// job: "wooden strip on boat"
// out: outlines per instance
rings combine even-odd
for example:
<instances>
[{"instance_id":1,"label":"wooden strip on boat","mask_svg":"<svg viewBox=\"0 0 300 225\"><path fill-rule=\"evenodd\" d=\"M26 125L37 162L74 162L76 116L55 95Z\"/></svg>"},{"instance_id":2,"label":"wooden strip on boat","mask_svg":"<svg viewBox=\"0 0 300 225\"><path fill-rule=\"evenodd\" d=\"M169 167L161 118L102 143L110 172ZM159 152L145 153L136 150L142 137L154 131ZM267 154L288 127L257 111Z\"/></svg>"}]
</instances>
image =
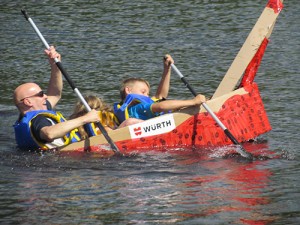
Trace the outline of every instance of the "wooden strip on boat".
<instances>
[{"instance_id":1,"label":"wooden strip on boat","mask_svg":"<svg viewBox=\"0 0 300 225\"><path fill-rule=\"evenodd\" d=\"M279 12L277 12L273 9L267 6L264 10L250 33L242 47L228 70L223 79L216 90L212 98L216 98L232 91L237 85L239 81L242 77L248 65L254 56L262 42L265 38L269 38L271 34Z\"/></svg>"}]
</instances>

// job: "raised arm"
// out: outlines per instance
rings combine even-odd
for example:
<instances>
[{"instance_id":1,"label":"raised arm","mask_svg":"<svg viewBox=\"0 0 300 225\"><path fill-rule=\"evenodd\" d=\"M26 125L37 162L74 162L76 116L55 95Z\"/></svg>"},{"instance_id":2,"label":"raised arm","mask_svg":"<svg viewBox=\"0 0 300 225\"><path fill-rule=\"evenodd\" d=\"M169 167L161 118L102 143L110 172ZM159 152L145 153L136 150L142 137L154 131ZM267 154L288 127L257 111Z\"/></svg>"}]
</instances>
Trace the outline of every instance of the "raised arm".
<instances>
[{"instance_id":1,"label":"raised arm","mask_svg":"<svg viewBox=\"0 0 300 225\"><path fill-rule=\"evenodd\" d=\"M167 98L169 90L170 84L171 68L171 64L175 62L174 61L171 56L167 54L164 58L163 61L164 64L164 68L160 83L159 84L155 97L159 99L166 98Z\"/></svg>"},{"instance_id":2,"label":"raised arm","mask_svg":"<svg viewBox=\"0 0 300 225\"><path fill-rule=\"evenodd\" d=\"M61 55L57 52L53 46L51 46L49 50L45 50L45 52L48 57L50 66L51 66L51 74L48 86L47 94L48 96L48 101L51 103L52 107L55 107L59 100L60 100L62 93L63 84L62 75L59 69L56 65L54 59L54 58L58 58L59 61L61 61Z\"/></svg>"}]
</instances>

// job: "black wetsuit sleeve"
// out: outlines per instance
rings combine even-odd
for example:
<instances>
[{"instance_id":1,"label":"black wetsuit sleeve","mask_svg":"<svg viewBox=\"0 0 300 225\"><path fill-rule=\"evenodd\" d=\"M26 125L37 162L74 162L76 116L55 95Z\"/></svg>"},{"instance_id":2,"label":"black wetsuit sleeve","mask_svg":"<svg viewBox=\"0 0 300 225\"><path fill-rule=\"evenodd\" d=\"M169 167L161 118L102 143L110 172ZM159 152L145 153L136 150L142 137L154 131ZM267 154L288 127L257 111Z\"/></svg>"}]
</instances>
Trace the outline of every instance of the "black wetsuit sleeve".
<instances>
[{"instance_id":1,"label":"black wetsuit sleeve","mask_svg":"<svg viewBox=\"0 0 300 225\"><path fill-rule=\"evenodd\" d=\"M51 126L53 125L46 117L42 115L39 115L32 119L31 130L33 135L37 140L41 142L46 143L47 141L42 139L40 136L40 131L43 127L47 126ZM47 101L47 107L49 111L50 109L51 111L52 107L49 101Z\"/></svg>"},{"instance_id":2,"label":"black wetsuit sleeve","mask_svg":"<svg viewBox=\"0 0 300 225\"><path fill-rule=\"evenodd\" d=\"M45 143L46 142L48 141L42 139L40 136L40 131L43 127L48 126L52 126L52 124L46 117L42 115L38 115L32 120L31 129L33 135L37 140Z\"/></svg>"}]
</instances>

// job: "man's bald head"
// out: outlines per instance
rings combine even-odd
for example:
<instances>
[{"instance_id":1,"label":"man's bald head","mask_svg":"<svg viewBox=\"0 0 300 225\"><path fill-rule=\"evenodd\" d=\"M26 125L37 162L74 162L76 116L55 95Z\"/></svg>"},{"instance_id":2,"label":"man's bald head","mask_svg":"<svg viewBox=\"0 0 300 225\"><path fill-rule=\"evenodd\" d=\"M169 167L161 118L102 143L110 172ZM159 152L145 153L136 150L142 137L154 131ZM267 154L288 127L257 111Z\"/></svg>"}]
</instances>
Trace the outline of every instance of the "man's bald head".
<instances>
[{"instance_id":1,"label":"man's bald head","mask_svg":"<svg viewBox=\"0 0 300 225\"><path fill-rule=\"evenodd\" d=\"M15 89L14 94L14 101L15 105L18 105L21 101L23 99L29 96L31 96L35 94L41 90L41 88L35 83L25 83L20 85Z\"/></svg>"}]
</instances>

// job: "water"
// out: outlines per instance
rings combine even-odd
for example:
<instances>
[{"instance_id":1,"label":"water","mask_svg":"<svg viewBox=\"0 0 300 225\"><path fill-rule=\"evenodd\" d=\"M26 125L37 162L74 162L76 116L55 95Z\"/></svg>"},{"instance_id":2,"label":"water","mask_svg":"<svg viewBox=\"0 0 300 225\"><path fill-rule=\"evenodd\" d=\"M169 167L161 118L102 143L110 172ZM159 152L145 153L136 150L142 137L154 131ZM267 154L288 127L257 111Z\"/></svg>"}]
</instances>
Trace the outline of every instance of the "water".
<instances>
[{"instance_id":1,"label":"water","mask_svg":"<svg viewBox=\"0 0 300 225\"><path fill-rule=\"evenodd\" d=\"M24 6L49 43L55 45L63 58L63 64L83 95L89 92L100 94L109 104L117 101L119 81L130 76L139 76L148 79L154 91L158 84L162 69L162 56L168 52L174 57L177 66L197 91L209 96L213 93L262 11L267 1L238 0L234 1L137 1L12 1L2 0L0 10L1 48L0 131L0 223L5 224L215 224L300 224L299 174L300 170L298 133L299 129L299 58L300 54L299 5L297 0L286 1L284 9L279 17L256 79L260 89L273 130L260 138L257 142L245 145L246 150L252 148L260 152L272 152L282 156L278 158L250 163L238 158L221 158L215 153L224 149L213 149L211 154L202 154L185 149L174 149L168 152L148 152L129 157L102 158L95 154L66 154L56 153L40 154L19 152L16 148L12 126L18 114L11 100L13 89L22 82L34 81L46 88L49 76L49 67L43 52L44 46L19 11ZM70 116L76 98L65 81L63 97L57 109ZM170 97L184 99L192 97L176 76L172 75Z\"/></svg>"}]
</instances>

